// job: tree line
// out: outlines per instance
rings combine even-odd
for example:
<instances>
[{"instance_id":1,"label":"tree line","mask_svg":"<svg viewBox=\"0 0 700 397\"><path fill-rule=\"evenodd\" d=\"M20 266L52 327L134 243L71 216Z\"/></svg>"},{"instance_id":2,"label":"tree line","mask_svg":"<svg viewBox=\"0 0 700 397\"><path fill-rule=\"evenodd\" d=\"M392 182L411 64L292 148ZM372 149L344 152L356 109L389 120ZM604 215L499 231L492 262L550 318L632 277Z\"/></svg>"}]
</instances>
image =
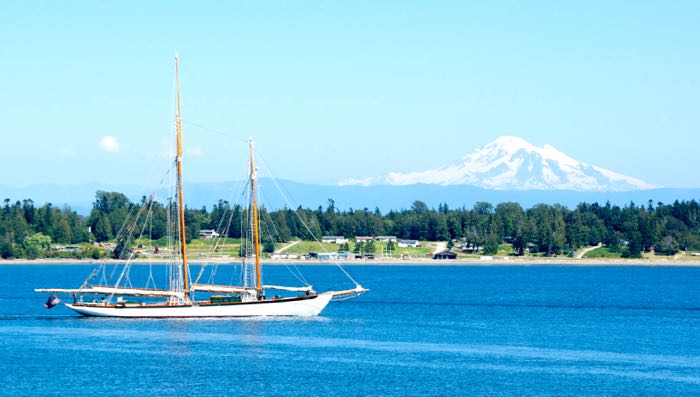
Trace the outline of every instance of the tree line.
<instances>
[{"instance_id":1,"label":"tree line","mask_svg":"<svg viewBox=\"0 0 700 397\"><path fill-rule=\"evenodd\" d=\"M582 247L601 243L625 257L637 257L652 250L658 254L672 255L681 250L700 250L700 206L697 201L676 201L669 204L648 202L644 205L630 203L624 206L594 203L581 203L572 209L560 205L539 204L527 209L514 202L501 203L495 206L486 202L478 202L471 208L449 208L445 203L431 209L423 201L415 201L411 208L383 213L378 209L360 209L338 210L330 198L325 207L270 210L260 208L260 225L266 250L272 250L275 243L298 238L306 240L320 239L321 235L362 236L394 235L401 239L460 242L479 249L486 254L495 253L501 243L511 243L515 254L538 253L545 255L569 254ZM113 241L128 231L137 232L152 240L164 240L173 221L172 213L173 204L152 201L145 197L139 202L132 202L122 193L98 191L90 214L84 217L68 207L58 208L49 203L37 208L31 199L13 202L6 199L0 214L0 254L1 258L37 257L52 244L71 244ZM226 237L239 238L245 233L248 211L247 207L221 200L210 208L186 209L185 214L187 240L197 237L200 229L214 229ZM138 213L148 207L148 216L135 217ZM85 255L97 255L88 251Z\"/></svg>"}]
</instances>

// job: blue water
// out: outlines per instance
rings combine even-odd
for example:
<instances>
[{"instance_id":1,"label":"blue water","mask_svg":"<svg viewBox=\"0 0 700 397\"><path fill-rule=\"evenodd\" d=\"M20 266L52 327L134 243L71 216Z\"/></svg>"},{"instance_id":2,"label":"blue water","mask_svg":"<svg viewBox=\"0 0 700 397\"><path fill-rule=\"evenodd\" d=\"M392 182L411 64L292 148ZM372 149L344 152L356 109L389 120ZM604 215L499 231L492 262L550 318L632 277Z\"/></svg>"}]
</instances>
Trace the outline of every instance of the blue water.
<instances>
[{"instance_id":1,"label":"blue water","mask_svg":"<svg viewBox=\"0 0 700 397\"><path fill-rule=\"evenodd\" d=\"M62 306L48 311L42 305L47 295L32 292L35 287L76 287L90 272L90 266L1 266L0 277L0 395L82 395L103 396L186 395L341 396L408 395L431 396L454 395L640 395L661 396L700 395L700 268L624 267L414 267L388 266L350 267L351 274L373 291L357 299L332 304L316 319L174 320L131 320L79 318ZM336 267L304 266L301 272L319 289L344 281ZM289 282L292 277L284 266L267 267L266 282ZM143 278L148 266L136 267L132 279ZM221 268L219 277L226 278L231 269ZM157 282L163 272L156 268Z\"/></svg>"}]
</instances>

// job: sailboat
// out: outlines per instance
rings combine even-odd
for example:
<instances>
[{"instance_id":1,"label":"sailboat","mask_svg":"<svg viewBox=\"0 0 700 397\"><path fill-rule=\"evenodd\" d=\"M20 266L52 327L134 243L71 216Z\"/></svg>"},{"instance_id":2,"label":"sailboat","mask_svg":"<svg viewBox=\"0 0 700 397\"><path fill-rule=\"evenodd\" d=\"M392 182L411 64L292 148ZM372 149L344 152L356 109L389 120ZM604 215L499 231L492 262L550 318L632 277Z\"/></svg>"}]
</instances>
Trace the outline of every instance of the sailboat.
<instances>
[{"instance_id":1,"label":"sailboat","mask_svg":"<svg viewBox=\"0 0 700 397\"><path fill-rule=\"evenodd\" d=\"M34 291L55 294L60 293L72 295L73 303L63 303L68 308L84 316L131 318L182 318L215 317L286 316L317 316L332 300L352 298L369 291L355 281L355 288L337 291L316 292L311 285L293 286L263 285L262 280L260 225L258 208L256 172L253 141L249 139L249 153L250 167L249 182L251 203L250 207L253 271L248 272L243 285L209 284L192 282L188 263L182 177L182 128L179 67L179 57L175 55L175 69L177 92L177 101L175 127L176 139L176 156L175 160L176 178L174 203L177 208L178 261L170 271L169 287L165 289L133 287L128 279L129 258L121 274L113 285L94 285L88 282L94 274L79 287L74 289L52 288L41 288ZM295 295L267 297L268 290L276 290ZM48 309L61 301L52 295ZM197 294L208 295L208 299L197 299ZM83 300L84 295L102 298ZM124 297L138 297L138 301L129 300ZM352 280L348 273L342 271Z\"/></svg>"}]
</instances>

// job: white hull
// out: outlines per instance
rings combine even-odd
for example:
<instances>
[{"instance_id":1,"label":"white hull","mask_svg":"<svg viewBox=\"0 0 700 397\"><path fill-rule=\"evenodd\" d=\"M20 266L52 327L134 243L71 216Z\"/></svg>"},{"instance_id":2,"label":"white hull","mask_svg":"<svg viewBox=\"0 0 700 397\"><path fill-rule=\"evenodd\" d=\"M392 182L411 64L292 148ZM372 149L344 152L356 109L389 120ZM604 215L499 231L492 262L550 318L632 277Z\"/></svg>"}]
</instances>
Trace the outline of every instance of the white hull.
<instances>
[{"instance_id":1,"label":"white hull","mask_svg":"<svg viewBox=\"0 0 700 397\"><path fill-rule=\"evenodd\" d=\"M124 307L71 304L64 304L69 308L84 316L136 318L174 318L239 317L268 316L318 316L334 296L330 293L324 293L311 298L271 301L248 302L222 305L170 306L159 306L155 307L145 306L130 306Z\"/></svg>"}]
</instances>

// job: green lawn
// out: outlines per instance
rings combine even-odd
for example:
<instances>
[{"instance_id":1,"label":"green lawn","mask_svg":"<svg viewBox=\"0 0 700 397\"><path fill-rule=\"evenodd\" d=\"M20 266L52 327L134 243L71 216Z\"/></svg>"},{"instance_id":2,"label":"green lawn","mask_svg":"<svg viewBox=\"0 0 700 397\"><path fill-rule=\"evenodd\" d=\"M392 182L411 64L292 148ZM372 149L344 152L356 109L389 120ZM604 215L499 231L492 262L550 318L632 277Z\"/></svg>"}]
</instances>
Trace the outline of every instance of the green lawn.
<instances>
[{"instance_id":1,"label":"green lawn","mask_svg":"<svg viewBox=\"0 0 700 397\"><path fill-rule=\"evenodd\" d=\"M500 244L497 253L491 255L489 256L498 257L513 256L514 252L511 244ZM454 252L458 254L458 258L463 259L470 259L479 258L484 255L481 250L477 254L469 253L465 253L455 250Z\"/></svg>"},{"instance_id":2,"label":"green lawn","mask_svg":"<svg viewBox=\"0 0 700 397\"><path fill-rule=\"evenodd\" d=\"M217 240L211 239L206 240L198 239L193 239L187 246L188 254L193 257L220 256L238 256L240 248L240 239L225 238L218 242L218 245L216 245Z\"/></svg>"},{"instance_id":3,"label":"green lawn","mask_svg":"<svg viewBox=\"0 0 700 397\"><path fill-rule=\"evenodd\" d=\"M312 241L301 241L282 252L284 254L307 254L311 252L320 253L326 252L330 253L338 251L340 245L332 243L320 243ZM435 242L420 242L421 246L416 248L400 248L394 242L394 250L390 253L390 257L399 258L402 254L406 253L413 257L423 257L427 254L431 254L437 245ZM380 257L386 254L385 250L387 243L375 242L375 256ZM351 241L349 247L352 253L355 243ZM281 247L282 243L276 246Z\"/></svg>"},{"instance_id":4,"label":"green lawn","mask_svg":"<svg viewBox=\"0 0 700 397\"><path fill-rule=\"evenodd\" d=\"M327 253L338 252L339 245L332 243L323 243L312 241L301 241L295 245L290 247L282 252L282 254L307 254L311 252L320 253ZM282 244L280 243L276 245L281 248Z\"/></svg>"},{"instance_id":5,"label":"green lawn","mask_svg":"<svg viewBox=\"0 0 700 397\"><path fill-rule=\"evenodd\" d=\"M600 247L586 253L583 258L589 259L606 258L621 258L621 252L612 252L606 247Z\"/></svg>"},{"instance_id":6,"label":"green lawn","mask_svg":"<svg viewBox=\"0 0 700 397\"><path fill-rule=\"evenodd\" d=\"M420 246L415 248L409 247L398 247L398 243L394 243L394 250L387 255L384 251L388 243L375 242L376 250L375 255L379 257L383 255L389 256L393 258L400 258L404 254L408 254L413 258L426 257L436 249L438 242L419 241Z\"/></svg>"},{"instance_id":7,"label":"green lawn","mask_svg":"<svg viewBox=\"0 0 700 397\"><path fill-rule=\"evenodd\" d=\"M194 258L198 257L217 256L238 256L240 245L240 239L227 238L219 241L219 243L214 251L216 240L212 239L205 240L203 239L194 239L187 245L188 255ZM137 247L141 244L145 250L156 246L163 248L167 242L162 239L153 241L146 239L140 239L135 241L134 246Z\"/></svg>"}]
</instances>

